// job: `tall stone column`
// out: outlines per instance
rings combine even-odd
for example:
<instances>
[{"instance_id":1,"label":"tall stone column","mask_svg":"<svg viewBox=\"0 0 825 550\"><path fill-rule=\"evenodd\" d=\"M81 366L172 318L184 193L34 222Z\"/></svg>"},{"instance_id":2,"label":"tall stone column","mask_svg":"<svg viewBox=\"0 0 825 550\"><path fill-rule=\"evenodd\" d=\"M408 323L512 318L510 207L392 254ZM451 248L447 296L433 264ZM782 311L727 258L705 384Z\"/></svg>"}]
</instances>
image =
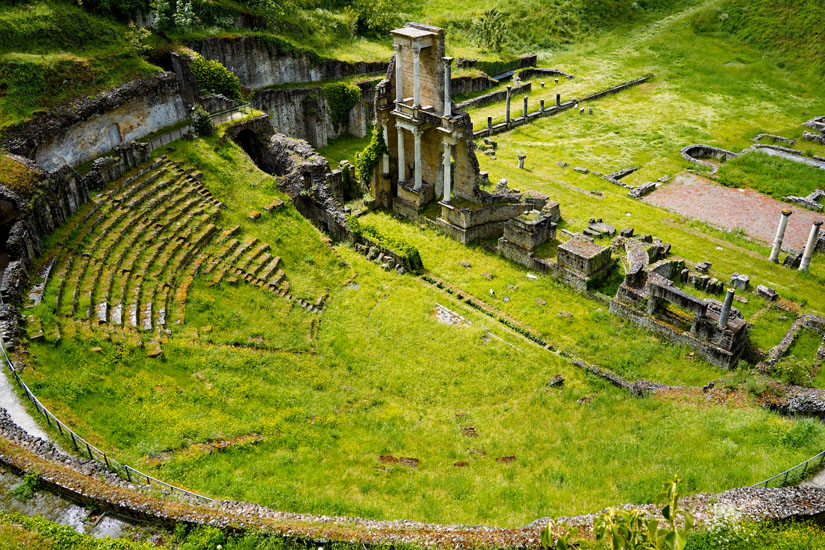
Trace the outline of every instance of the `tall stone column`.
<instances>
[{"instance_id":1,"label":"tall stone column","mask_svg":"<svg viewBox=\"0 0 825 550\"><path fill-rule=\"evenodd\" d=\"M812 226L800 266L799 271L803 272L807 272L810 264L816 243L816 239L823 222L821 221L816 221Z\"/></svg>"},{"instance_id":2,"label":"tall stone column","mask_svg":"<svg viewBox=\"0 0 825 550\"><path fill-rule=\"evenodd\" d=\"M451 108L451 65L453 61L453 57L444 57L445 77L444 87L445 91L444 96L444 105L443 112L445 117L450 117L452 113Z\"/></svg>"},{"instance_id":3,"label":"tall stone column","mask_svg":"<svg viewBox=\"0 0 825 550\"><path fill-rule=\"evenodd\" d=\"M390 167L390 158L388 152L382 155L382 173L385 177L389 177ZM388 147L389 142L388 137L388 126L386 122L385 122L382 129L383 133L383 138L386 146Z\"/></svg>"},{"instance_id":4,"label":"tall stone column","mask_svg":"<svg viewBox=\"0 0 825 550\"><path fill-rule=\"evenodd\" d=\"M401 56L402 52L402 46L395 43L394 48L396 52L395 57L395 68L396 90L396 102L400 103L404 101L403 92L403 84ZM400 109L397 106L396 109Z\"/></svg>"},{"instance_id":5,"label":"tall stone column","mask_svg":"<svg viewBox=\"0 0 825 550\"><path fill-rule=\"evenodd\" d=\"M443 186L443 202L450 203L452 191L451 188L452 171L451 158L451 152L452 148L450 144L444 141L443 170L444 177Z\"/></svg>"},{"instance_id":6,"label":"tall stone column","mask_svg":"<svg viewBox=\"0 0 825 550\"><path fill-rule=\"evenodd\" d=\"M398 167L398 178L399 182L406 179L406 167L405 160L404 137L403 130L401 126L397 126L396 129L397 129Z\"/></svg>"},{"instance_id":7,"label":"tall stone column","mask_svg":"<svg viewBox=\"0 0 825 550\"><path fill-rule=\"evenodd\" d=\"M413 108L421 108L420 99L420 48L413 47L414 83L414 95Z\"/></svg>"},{"instance_id":8,"label":"tall stone column","mask_svg":"<svg viewBox=\"0 0 825 550\"><path fill-rule=\"evenodd\" d=\"M413 131L414 137L414 190L420 191L422 184L422 173L421 142L422 130L416 127Z\"/></svg>"},{"instance_id":9,"label":"tall stone column","mask_svg":"<svg viewBox=\"0 0 825 550\"><path fill-rule=\"evenodd\" d=\"M506 106L505 117L505 121L508 126L510 122L511 100L511 90L512 86L508 85L506 88Z\"/></svg>"},{"instance_id":10,"label":"tall stone column","mask_svg":"<svg viewBox=\"0 0 825 550\"><path fill-rule=\"evenodd\" d=\"M784 236L789 219L792 214L792 210L782 210L782 214L774 242L770 257L771 262L778 263L779 256L784 238Z\"/></svg>"},{"instance_id":11,"label":"tall stone column","mask_svg":"<svg viewBox=\"0 0 825 550\"><path fill-rule=\"evenodd\" d=\"M735 293L735 289L729 288L727 291L726 297L721 310L718 324L721 329L727 327L728 322L730 315L733 300Z\"/></svg>"}]
</instances>

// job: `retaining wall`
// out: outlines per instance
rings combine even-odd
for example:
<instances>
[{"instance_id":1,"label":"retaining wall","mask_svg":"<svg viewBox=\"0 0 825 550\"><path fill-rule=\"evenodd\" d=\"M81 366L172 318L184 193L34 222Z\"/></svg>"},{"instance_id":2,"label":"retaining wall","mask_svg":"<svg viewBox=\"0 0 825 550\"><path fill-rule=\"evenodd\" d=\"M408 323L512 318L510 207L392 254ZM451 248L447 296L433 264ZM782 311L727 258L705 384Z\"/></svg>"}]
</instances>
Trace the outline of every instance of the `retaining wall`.
<instances>
[{"instance_id":1,"label":"retaining wall","mask_svg":"<svg viewBox=\"0 0 825 550\"><path fill-rule=\"evenodd\" d=\"M242 85L248 88L257 89L275 85L302 82L316 82L372 73L386 72L387 62L358 62L352 63L331 59L321 59L307 54L284 51L273 45L269 45L255 36L209 38L188 43L188 46L208 59L217 60L238 76Z\"/></svg>"},{"instance_id":2,"label":"retaining wall","mask_svg":"<svg viewBox=\"0 0 825 550\"><path fill-rule=\"evenodd\" d=\"M297 139L306 140L315 147L325 147L331 139L347 133L357 137L366 137L369 125L374 118L374 83L370 81L357 83L361 93L358 104L350 111L348 124L335 129L330 118L330 109L321 87L303 88L285 88L257 91L250 102L253 107L268 114L270 123L273 130Z\"/></svg>"},{"instance_id":3,"label":"retaining wall","mask_svg":"<svg viewBox=\"0 0 825 550\"><path fill-rule=\"evenodd\" d=\"M0 145L10 152L35 160L45 171L53 171L64 165L74 166L103 155L123 143L141 138L160 129L177 123L188 118L189 113L179 93L178 83L173 73L164 73L155 77L135 80L92 99L86 98L37 115L30 121L5 129L6 136Z\"/></svg>"}]
</instances>

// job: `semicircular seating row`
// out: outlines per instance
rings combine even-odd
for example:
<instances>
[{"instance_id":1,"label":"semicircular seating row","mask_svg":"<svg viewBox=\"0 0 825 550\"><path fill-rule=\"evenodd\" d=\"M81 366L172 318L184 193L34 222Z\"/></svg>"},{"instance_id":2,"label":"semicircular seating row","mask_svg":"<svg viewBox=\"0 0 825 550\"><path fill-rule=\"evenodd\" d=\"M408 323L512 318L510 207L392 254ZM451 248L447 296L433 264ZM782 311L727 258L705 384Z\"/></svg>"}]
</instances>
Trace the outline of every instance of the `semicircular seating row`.
<instances>
[{"instance_id":1,"label":"semicircular seating row","mask_svg":"<svg viewBox=\"0 0 825 550\"><path fill-rule=\"evenodd\" d=\"M189 288L198 274L207 277L209 284L243 281L292 299L279 257L271 254L269 245L251 236L241 240L236 237L241 227L224 230L215 225L222 205L200 182L201 173L161 157L146 168L115 183L93 200L85 213L70 226L68 236L59 250L50 282L54 311L63 320L70 319L115 337L119 333L140 346L142 334L152 340L146 349L152 355L159 354L159 343L171 332L167 324L183 322ZM60 339L59 327L50 327L52 339Z\"/></svg>"}]
</instances>

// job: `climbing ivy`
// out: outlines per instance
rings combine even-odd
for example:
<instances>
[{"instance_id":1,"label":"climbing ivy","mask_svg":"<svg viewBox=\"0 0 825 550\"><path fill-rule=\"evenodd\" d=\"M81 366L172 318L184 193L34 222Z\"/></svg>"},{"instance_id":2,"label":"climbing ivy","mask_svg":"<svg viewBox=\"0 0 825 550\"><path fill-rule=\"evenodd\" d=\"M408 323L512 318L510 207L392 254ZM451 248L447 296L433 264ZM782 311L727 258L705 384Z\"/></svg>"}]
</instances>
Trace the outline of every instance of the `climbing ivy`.
<instances>
[{"instance_id":1,"label":"climbing ivy","mask_svg":"<svg viewBox=\"0 0 825 550\"><path fill-rule=\"evenodd\" d=\"M373 127L370 141L362 151L356 155L354 166L356 170L356 176L361 187L365 189L369 188L370 182L375 169L382 155L389 153L381 131L377 127Z\"/></svg>"},{"instance_id":2,"label":"climbing ivy","mask_svg":"<svg viewBox=\"0 0 825 550\"><path fill-rule=\"evenodd\" d=\"M238 77L217 61L205 59L202 55L197 54L191 65L191 69L194 77L201 91L207 94L214 93L223 95L227 98L240 101L242 98L241 87Z\"/></svg>"},{"instance_id":3,"label":"climbing ivy","mask_svg":"<svg viewBox=\"0 0 825 550\"><path fill-rule=\"evenodd\" d=\"M348 124L349 113L352 108L356 106L360 98L360 89L352 83L334 82L322 86L323 93L329 107L332 124L336 131L343 125Z\"/></svg>"}]
</instances>

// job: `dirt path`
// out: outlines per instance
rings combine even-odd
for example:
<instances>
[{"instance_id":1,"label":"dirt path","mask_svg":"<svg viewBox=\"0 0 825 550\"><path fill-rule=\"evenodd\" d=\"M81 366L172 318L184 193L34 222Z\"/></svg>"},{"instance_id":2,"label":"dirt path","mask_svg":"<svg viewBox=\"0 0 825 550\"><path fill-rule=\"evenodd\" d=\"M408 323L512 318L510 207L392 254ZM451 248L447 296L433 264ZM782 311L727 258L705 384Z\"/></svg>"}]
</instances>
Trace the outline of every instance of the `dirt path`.
<instances>
[{"instance_id":1,"label":"dirt path","mask_svg":"<svg viewBox=\"0 0 825 550\"><path fill-rule=\"evenodd\" d=\"M825 215L779 201L750 189L733 189L716 184L703 177L688 173L684 173L676 176L672 182L661 187L645 198L650 203L671 210L688 217L698 219L730 230L741 228L750 236L772 244L782 209L789 209L793 212L787 228L783 248L801 250L805 245L813 222L817 220L825 221Z\"/></svg>"}]
</instances>

